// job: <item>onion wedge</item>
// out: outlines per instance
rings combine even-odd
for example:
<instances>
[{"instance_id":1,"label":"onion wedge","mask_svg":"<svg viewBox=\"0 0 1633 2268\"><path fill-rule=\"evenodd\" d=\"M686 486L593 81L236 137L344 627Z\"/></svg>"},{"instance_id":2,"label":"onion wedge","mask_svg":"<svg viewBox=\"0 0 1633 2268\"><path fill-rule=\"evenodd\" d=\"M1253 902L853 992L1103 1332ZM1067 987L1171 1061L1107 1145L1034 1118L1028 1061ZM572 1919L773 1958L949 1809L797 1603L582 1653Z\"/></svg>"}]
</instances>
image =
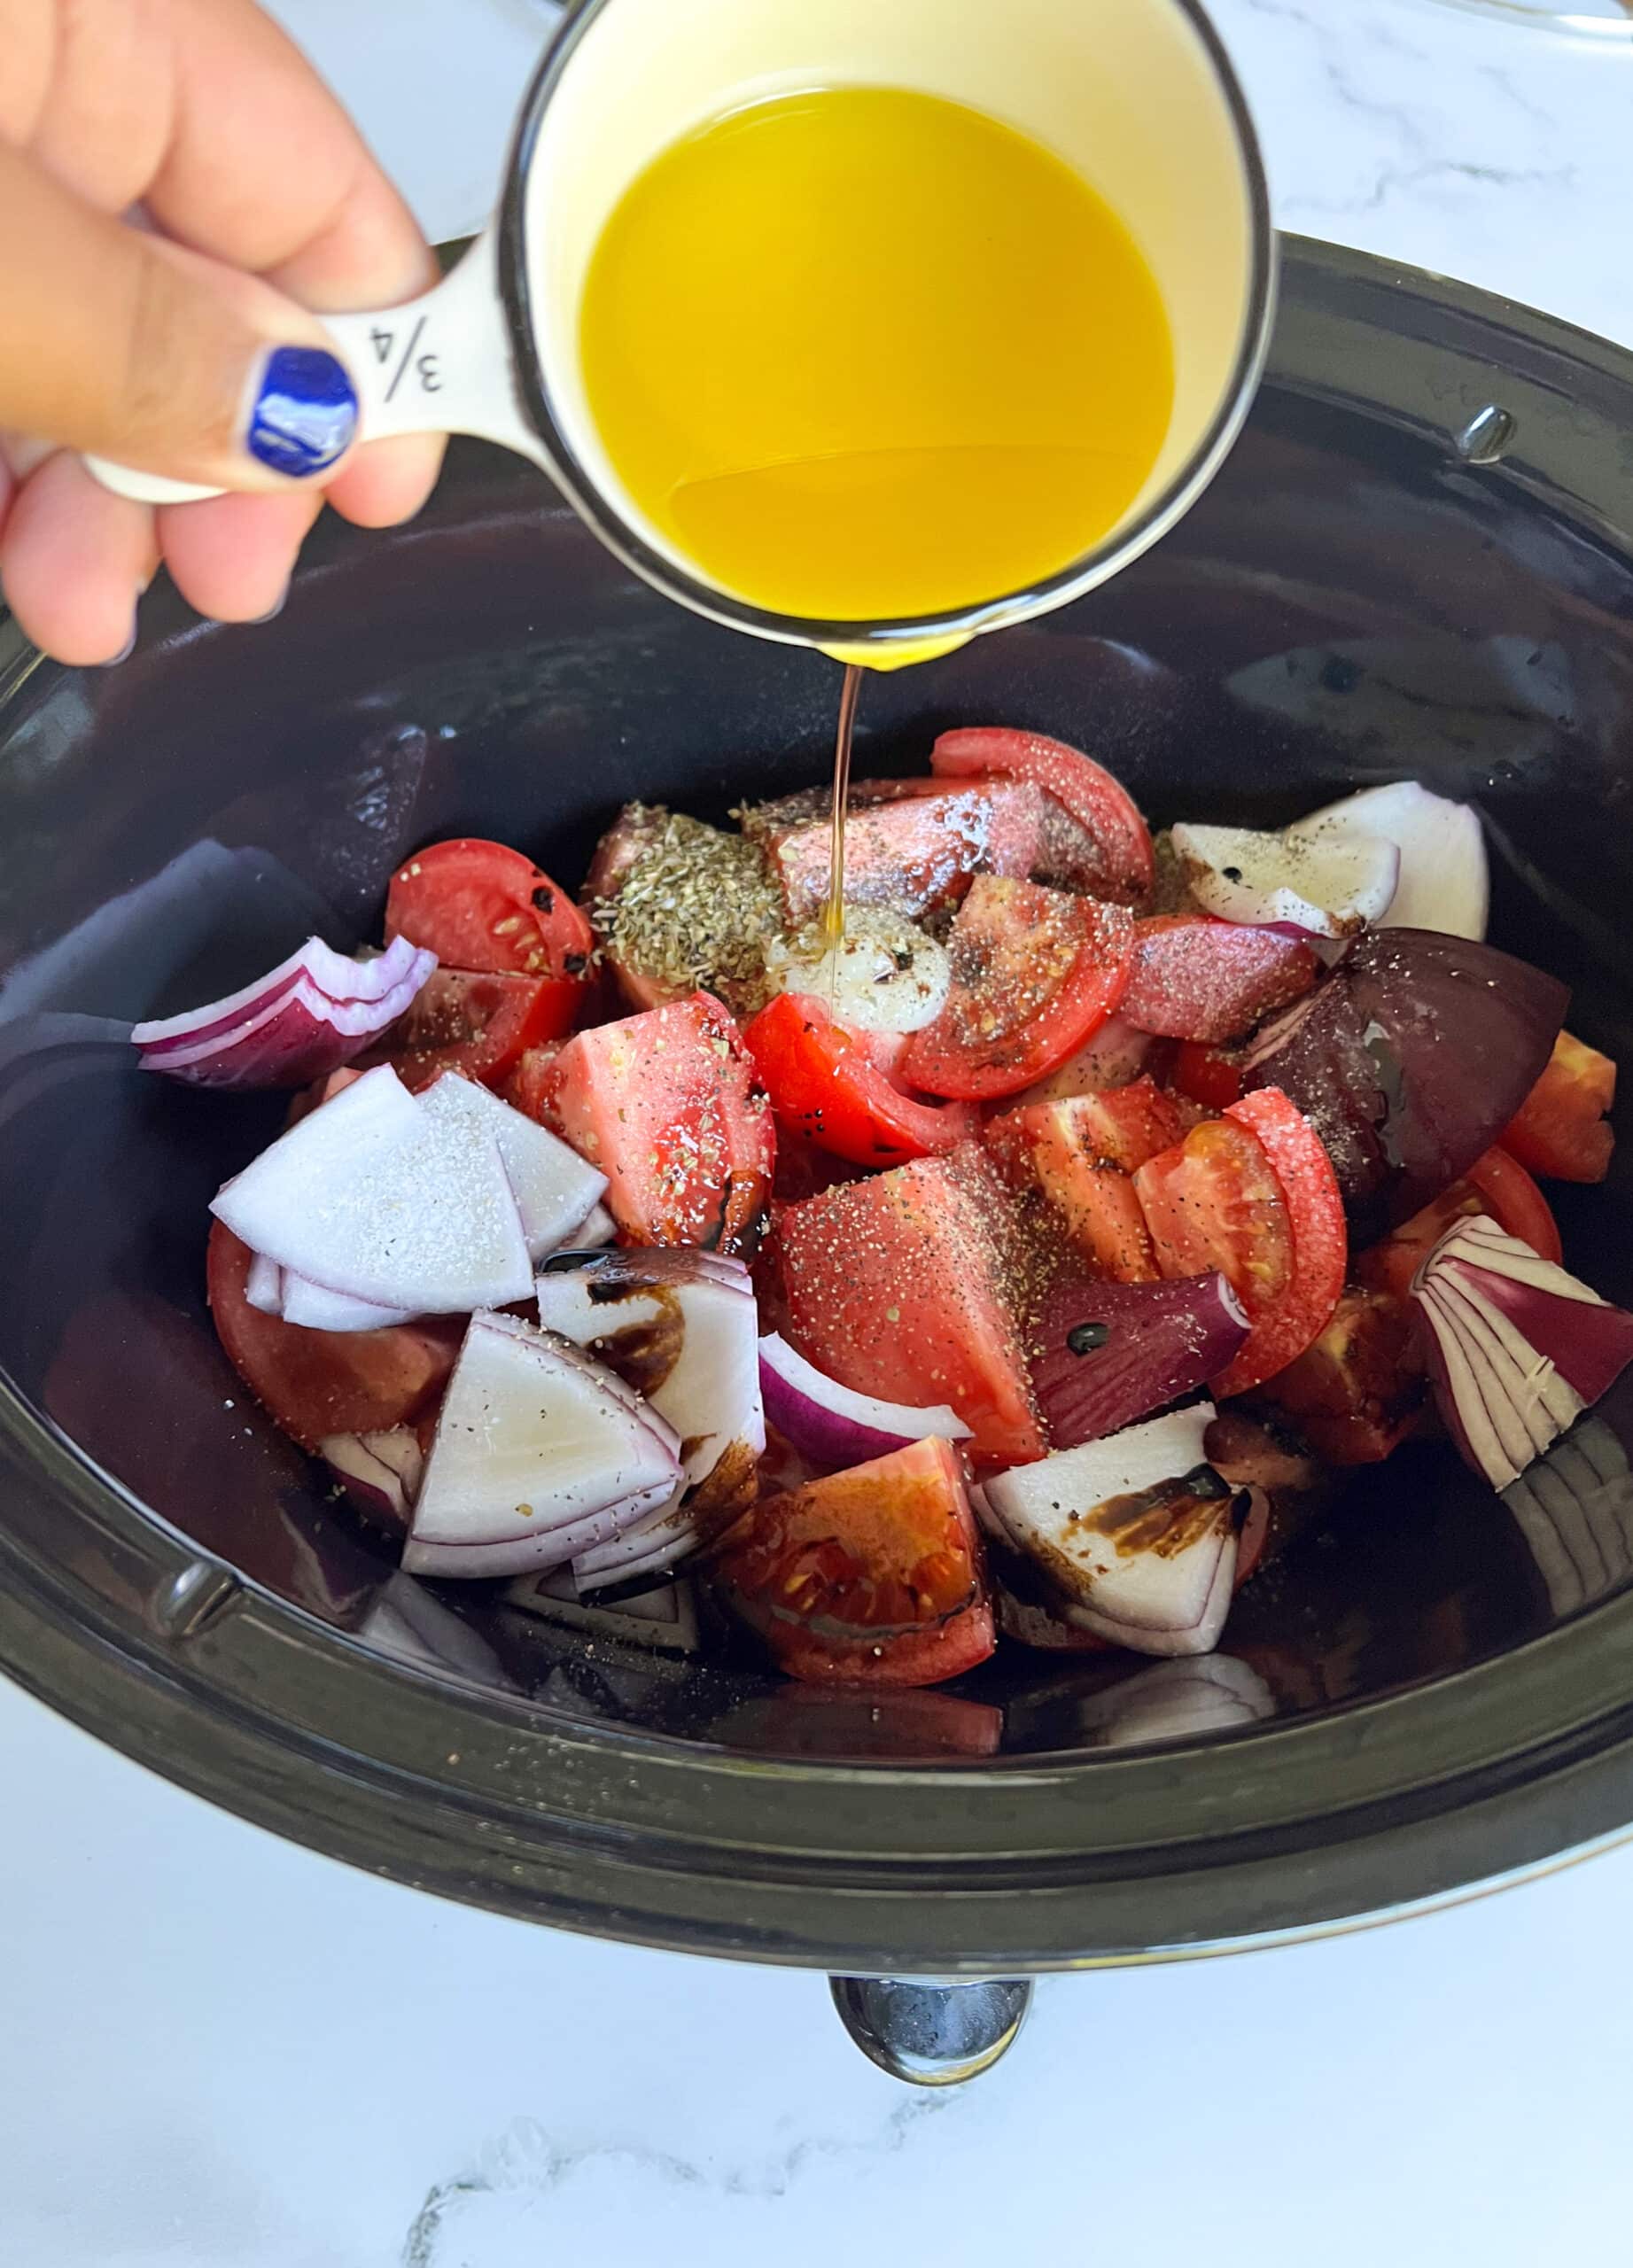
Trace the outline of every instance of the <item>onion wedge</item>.
<instances>
[{"instance_id":1,"label":"onion wedge","mask_svg":"<svg viewBox=\"0 0 1633 2268\"><path fill-rule=\"evenodd\" d=\"M1437 1242L1412 1280L1411 1296L1427 1327L1431 1371L1440 1411L1466 1461L1499 1490L1508 1488L1601 1396L1633 1358L1633 1315L1610 1305L1575 1278L1481 1216L1460 1220Z\"/></svg>"},{"instance_id":2,"label":"onion wedge","mask_svg":"<svg viewBox=\"0 0 1633 2268\"><path fill-rule=\"evenodd\" d=\"M378 956L361 960L347 959L314 936L274 970L233 994L178 1016L138 1023L130 1035L139 1051L138 1067L196 1084L239 1089L305 1086L349 1062L402 1015L437 966L436 955L398 937Z\"/></svg>"},{"instance_id":3,"label":"onion wedge","mask_svg":"<svg viewBox=\"0 0 1633 2268\"><path fill-rule=\"evenodd\" d=\"M1186 883L1198 905L1222 920L1248 926L1284 925L1312 937L1343 938L1380 920L1395 896L1401 864L1399 849L1384 836L1340 831L1308 835L1181 823L1170 831L1173 846Z\"/></svg>"},{"instance_id":4,"label":"onion wedge","mask_svg":"<svg viewBox=\"0 0 1633 2268\"><path fill-rule=\"evenodd\" d=\"M1400 854L1400 870L1394 897L1378 926L1417 928L1481 941L1486 934L1489 893L1489 866L1480 817L1473 807L1432 793L1415 781L1408 781L1363 789L1309 815L1287 830L1289 837L1326 843L1362 836L1392 841Z\"/></svg>"},{"instance_id":5,"label":"onion wedge","mask_svg":"<svg viewBox=\"0 0 1633 2268\"><path fill-rule=\"evenodd\" d=\"M472 1320L443 1402L401 1563L409 1573L478 1577L511 1575L564 1564L579 1550L633 1526L671 1495L680 1472L680 1442L670 1427L616 1376L564 1341L512 1317L478 1313Z\"/></svg>"},{"instance_id":6,"label":"onion wedge","mask_svg":"<svg viewBox=\"0 0 1633 2268\"><path fill-rule=\"evenodd\" d=\"M1202 1401L1097 1441L1012 1470L984 1484L984 1503L1011 1544L1033 1560L1048 1581L1065 1619L1116 1644L1163 1656L1208 1652L1217 1641L1231 1601L1237 1549L1238 1496L1207 1462L1202 1443L1214 1406Z\"/></svg>"}]
</instances>

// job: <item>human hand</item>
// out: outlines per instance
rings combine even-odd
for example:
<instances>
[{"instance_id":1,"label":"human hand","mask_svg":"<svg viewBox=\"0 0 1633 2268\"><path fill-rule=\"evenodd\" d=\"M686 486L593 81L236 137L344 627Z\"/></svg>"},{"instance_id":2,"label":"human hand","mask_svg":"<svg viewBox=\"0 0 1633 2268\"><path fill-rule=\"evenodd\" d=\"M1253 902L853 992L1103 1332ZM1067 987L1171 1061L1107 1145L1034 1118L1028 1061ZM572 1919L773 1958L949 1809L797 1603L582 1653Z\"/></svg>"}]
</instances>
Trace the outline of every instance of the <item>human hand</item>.
<instances>
[{"instance_id":1,"label":"human hand","mask_svg":"<svg viewBox=\"0 0 1633 2268\"><path fill-rule=\"evenodd\" d=\"M29 637L64 662L84 664L121 658L133 636L136 602L161 563L198 611L228 621L261 619L281 605L298 549L325 501L360 525L388 525L413 516L435 485L443 444L438 437L412 436L354 448L355 397L312 310L380 307L408 299L436 281L435 263L414 221L343 111L284 34L249 0L0 0L0 591ZM153 509L110 493L88 473L79 452L204 485L256 491Z\"/></svg>"}]
</instances>

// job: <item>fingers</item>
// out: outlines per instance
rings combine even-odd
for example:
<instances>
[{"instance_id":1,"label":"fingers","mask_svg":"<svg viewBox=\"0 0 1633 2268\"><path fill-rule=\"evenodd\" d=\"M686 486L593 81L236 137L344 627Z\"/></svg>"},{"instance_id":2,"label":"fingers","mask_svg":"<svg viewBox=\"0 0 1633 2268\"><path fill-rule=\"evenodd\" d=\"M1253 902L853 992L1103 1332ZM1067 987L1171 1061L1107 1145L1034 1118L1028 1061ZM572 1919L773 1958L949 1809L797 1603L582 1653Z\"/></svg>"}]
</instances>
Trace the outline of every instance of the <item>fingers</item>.
<instances>
[{"instance_id":1,"label":"fingers","mask_svg":"<svg viewBox=\"0 0 1633 2268\"><path fill-rule=\"evenodd\" d=\"M298 551L322 508L322 496L305 491L277 496L229 495L194 504L161 508L157 516L159 537L170 577L190 605L201 614L223 621L256 622L276 612L283 604Z\"/></svg>"},{"instance_id":2,"label":"fingers","mask_svg":"<svg viewBox=\"0 0 1633 2268\"><path fill-rule=\"evenodd\" d=\"M80 666L121 658L134 635L136 601L157 569L157 539L152 510L105 491L74 455L59 451L50 455L17 486L0 535L0 591L30 639L62 661Z\"/></svg>"},{"instance_id":3,"label":"fingers","mask_svg":"<svg viewBox=\"0 0 1633 2268\"><path fill-rule=\"evenodd\" d=\"M436 263L406 204L374 161L351 120L285 35L246 0L174 0L178 20L177 99L167 157L145 192L149 212L177 240L257 272L287 295L320 312L391 307L416 296L437 282ZM329 501L360 525L384 526L408 518L426 501L439 472L445 444L442 436L426 435L374 444L362 450L331 485ZM279 184L276 198L266 193L269 179Z\"/></svg>"},{"instance_id":4,"label":"fingers","mask_svg":"<svg viewBox=\"0 0 1633 2268\"><path fill-rule=\"evenodd\" d=\"M155 472L213 485L266 489L325 473L338 462L357 430L356 393L315 317L260 281L177 248L93 210L19 153L0 144L0 206L8 225L0 235L0 424Z\"/></svg>"}]
</instances>

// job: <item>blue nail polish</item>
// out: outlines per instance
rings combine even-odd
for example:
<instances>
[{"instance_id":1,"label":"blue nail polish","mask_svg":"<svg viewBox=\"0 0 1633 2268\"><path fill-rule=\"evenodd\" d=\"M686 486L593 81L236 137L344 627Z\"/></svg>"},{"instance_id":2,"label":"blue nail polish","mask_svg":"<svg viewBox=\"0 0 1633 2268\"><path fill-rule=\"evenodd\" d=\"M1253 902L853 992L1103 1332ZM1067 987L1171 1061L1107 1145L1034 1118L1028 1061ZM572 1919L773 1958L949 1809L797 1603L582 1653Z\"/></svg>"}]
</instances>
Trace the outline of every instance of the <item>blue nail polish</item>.
<instances>
[{"instance_id":1,"label":"blue nail polish","mask_svg":"<svg viewBox=\"0 0 1633 2268\"><path fill-rule=\"evenodd\" d=\"M249 451L272 470L298 478L312 477L335 462L353 440L359 423L356 392L341 362L324 350L287 346L274 350L268 358L246 437Z\"/></svg>"}]
</instances>

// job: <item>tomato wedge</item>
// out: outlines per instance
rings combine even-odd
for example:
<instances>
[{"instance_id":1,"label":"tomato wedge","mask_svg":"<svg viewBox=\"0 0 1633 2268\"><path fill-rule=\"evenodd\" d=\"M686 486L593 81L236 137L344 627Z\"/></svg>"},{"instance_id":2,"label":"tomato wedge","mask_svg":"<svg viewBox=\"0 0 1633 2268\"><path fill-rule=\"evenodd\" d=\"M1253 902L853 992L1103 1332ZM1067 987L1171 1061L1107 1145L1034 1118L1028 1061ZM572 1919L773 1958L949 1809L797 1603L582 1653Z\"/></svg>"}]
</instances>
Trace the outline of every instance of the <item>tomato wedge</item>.
<instances>
[{"instance_id":1,"label":"tomato wedge","mask_svg":"<svg viewBox=\"0 0 1633 2268\"><path fill-rule=\"evenodd\" d=\"M957 1456L945 1440L930 1439L760 1503L728 1534L716 1554L715 1571L742 1616L761 1635L781 1667L793 1676L818 1683L920 1687L955 1676L991 1656L995 1643L992 1612L986 1597L980 1544Z\"/></svg>"},{"instance_id":2,"label":"tomato wedge","mask_svg":"<svg viewBox=\"0 0 1633 2268\"><path fill-rule=\"evenodd\" d=\"M548 1041L525 1050L498 1084L498 1092L515 1108L553 1131L560 1131L555 1115L553 1067L562 1049L560 1041Z\"/></svg>"},{"instance_id":3,"label":"tomato wedge","mask_svg":"<svg viewBox=\"0 0 1633 2268\"><path fill-rule=\"evenodd\" d=\"M1381 1462L1416 1425L1427 1389L1423 1364L1416 1346L1411 1314L1404 1302L1382 1291L1353 1285L1344 1291L1326 1324L1290 1367L1264 1382L1264 1395L1291 1418L1311 1449L1330 1464L1347 1465Z\"/></svg>"},{"instance_id":4,"label":"tomato wedge","mask_svg":"<svg viewBox=\"0 0 1633 2268\"><path fill-rule=\"evenodd\" d=\"M391 1061L406 1084L417 1092L449 1069L491 1086L499 1084L525 1052L559 1037L571 1028L585 990L576 982L439 967L431 976L401 1021L390 1032L380 1059Z\"/></svg>"},{"instance_id":5,"label":"tomato wedge","mask_svg":"<svg viewBox=\"0 0 1633 2268\"><path fill-rule=\"evenodd\" d=\"M207 1251L207 1293L212 1317L224 1351L243 1380L280 1428L309 1451L330 1434L378 1431L419 1421L434 1409L455 1360L464 1331L464 1317L432 1318L371 1332L323 1332L291 1325L249 1305L245 1293L253 1255L247 1247L219 1222L211 1230Z\"/></svg>"},{"instance_id":6,"label":"tomato wedge","mask_svg":"<svg viewBox=\"0 0 1633 2268\"><path fill-rule=\"evenodd\" d=\"M1132 1026L1160 1037L1215 1044L1241 1037L1270 1013L1311 989L1321 966L1306 942L1269 930L1198 916L1177 915L1137 921L1130 981L1119 1013Z\"/></svg>"},{"instance_id":7,"label":"tomato wedge","mask_svg":"<svg viewBox=\"0 0 1633 2268\"><path fill-rule=\"evenodd\" d=\"M574 979L585 976L595 942L589 922L572 898L523 854L502 843L477 838L457 838L433 844L412 856L393 877L385 917L387 941L400 935L434 951L445 966L470 971Z\"/></svg>"},{"instance_id":8,"label":"tomato wedge","mask_svg":"<svg viewBox=\"0 0 1633 2268\"><path fill-rule=\"evenodd\" d=\"M1556 1039L1550 1062L1503 1137L1501 1148L1535 1175L1574 1182L1596 1183L1606 1178L1614 1146L1614 1134L1606 1117L1614 1101L1617 1067L1612 1059L1562 1030Z\"/></svg>"},{"instance_id":9,"label":"tomato wedge","mask_svg":"<svg viewBox=\"0 0 1633 2268\"><path fill-rule=\"evenodd\" d=\"M1293 1282L1295 1262L1292 1225L1285 1196L1263 1146L1250 1129L1225 1117L1197 1125L1180 1142L1139 1169L1133 1181L1152 1238L1160 1272L1164 1278L1184 1278L1218 1270L1225 1274L1252 1318L1271 1310Z\"/></svg>"},{"instance_id":10,"label":"tomato wedge","mask_svg":"<svg viewBox=\"0 0 1633 2268\"><path fill-rule=\"evenodd\" d=\"M1290 1216L1294 1249L1294 1278L1277 1301L1254 1317L1250 1334L1227 1369L1213 1383L1217 1397L1245 1392L1294 1362L1327 1324L1344 1289L1348 1261L1348 1233L1341 1197L1327 1152L1304 1115L1278 1089L1265 1087L1231 1106L1225 1122L1240 1123L1257 1137L1283 1192Z\"/></svg>"},{"instance_id":11,"label":"tomato wedge","mask_svg":"<svg viewBox=\"0 0 1633 2268\"><path fill-rule=\"evenodd\" d=\"M752 1257L762 1232L775 1159L774 1122L735 1023L720 1002L701 990L682 1000L579 1033L564 1047L545 1076L546 1101L566 1138L610 1179L605 1201L627 1242L664 1246L691 1243L732 1256Z\"/></svg>"},{"instance_id":12,"label":"tomato wedge","mask_svg":"<svg viewBox=\"0 0 1633 2268\"><path fill-rule=\"evenodd\" d=\"M1120 1282L1154 1281L1159 1274L1149 1232L1131 1174L1184 1137L1186 1124L1176 1103L1147 1076L1124 1088L1023 1107L991 1121L984 1130L988 1146L1012 1174L1029 1173L1057 1211L1068 1235L1103 1277Z\"/></svg>"},{"instance_id":13,"label":"tomato wedge","mask_svg":"<svg viewBox=\"0 0 1633 2268\"><path fill-rule=\"evenodd\" d=\"M902 1066L908 1081L927 1092L956 1099L988 1099L1017 1092L1068 1059L1117 1007L1128 980L1133 925L1125 909L1020 881L978 874L972 882L950 932L953 988L939 1017L914 1037Z\"/></svg>"},{"instance_id":14,"label":"tomato wedge","mask_svg":"<svg viewBox=\"0 0 1633 2268\"><path fill-rule=\"evenodd\" d=\"M1357 1256L1356 1273L1364 1283L1404 1300L1416 1269L1457 1216L1485 1214L1544 1259L1558 1263L1563 1259L1560 1234L1547 1200L1528 1172L1499 1146L1481 1155L1466 1174L1386 1239Z\"/></svg>"},{"instance_id":15,"label":"tomato wedge","mask_svg":"<svg viewBox=\"0 0 1633 2268\"><path fill-rule=\"evenodd\" d=\"M1023 879L1031 870L1042 841L1045 799L1038 790L1008 781L983 781L960 788L931 780L894 788L886 800L866 802L868 789L883 783L861 783L851 794L845 823L845 897L851 905L887 907L909 916L955 901L977 869ZM826 812L755 829L782 893L788 926L797 931L826 905L830 877L831 823Z\"/></svg>"},{"instance_id":16,"label":"tomato wedge","mask_svg":"<svg viewBox=\"0 0 1633 2268\"><path fill-rule=\"evenodd\" d=\"M1240 1098L1242 1076L1240 1061L1227 1050L1187 1040L1180 1045L1172 1075L1172 1084L1178 1091L1205 1108L1221 1113Z\"/></svg>"},{"instance_id":17,"label":"tomato wedge","mask_svg":"<svg viewBox=\"0 0 1633 2268\"><path fill-rule=\"evenodd\" d=\"M890 1166L923 1156L946 1154L976 1131L975 1113L968 1105L936 1106L915 1101L892 1084L870 1042L876 1036L859 1034L834 1018L819 997L785 993L771 1002L747 1027L743 1036L780 1124L846 1161L863 1166Z\"/></svg>"},{"instance_id":18,"label":"tomato wedge","mask_svg":"<svg viewBox=\"0 0 1633 2268\"><path fill-rule=\"evenodd\" d=\"M1343 1289L1348 1247L1341 1200L1327 1153L1303 1115L1279 1090L1266 1088L1231 1106L1227 1115L1195 1127L1182 1143L1142 1168L1134 1177L1162 1272L1172 1278L1217 1269L1224 1272L1248 1312L1252 1328L1240 1350L1213 1385L1218 1397L1247 1391L1294 1362L1327 1323Z\"/></svg>"},{"instance_id":19,"label":"tomato wedge","mask_svg":"<svg viewBox=\"0 0 1633 2268\"><path fill-rule=\"evenodd\" d=\"M1082 751L1046 736L1009 727L963 727L939 734L931 750L931 771L939 778L975 779L990 774L1031 781L1054 798L1084 833L1076 871L1059 873L1060 878L1099 896L1131 905L1148 897L1155 880L1150 834L1132 798L1110 773Z\"/></svg>"},{"instance_id":20,"label":"tomato wedge","mask_svg":"<svg viewBox=\"0 0 1633 2268\"><path fill-rule=\"evenodd\" d=\"M1013 1203L983 1154L968 1146L949 1160L921 1160L829 1190L789 1207L778 1217L775 1250L790 1343L820 1371L855 1391L911 1407L945 1402L972 1427L974 1452L992 1465L1029 1462L1045 1452L1009 1293Z\"/></svg>"}]
</instances>

